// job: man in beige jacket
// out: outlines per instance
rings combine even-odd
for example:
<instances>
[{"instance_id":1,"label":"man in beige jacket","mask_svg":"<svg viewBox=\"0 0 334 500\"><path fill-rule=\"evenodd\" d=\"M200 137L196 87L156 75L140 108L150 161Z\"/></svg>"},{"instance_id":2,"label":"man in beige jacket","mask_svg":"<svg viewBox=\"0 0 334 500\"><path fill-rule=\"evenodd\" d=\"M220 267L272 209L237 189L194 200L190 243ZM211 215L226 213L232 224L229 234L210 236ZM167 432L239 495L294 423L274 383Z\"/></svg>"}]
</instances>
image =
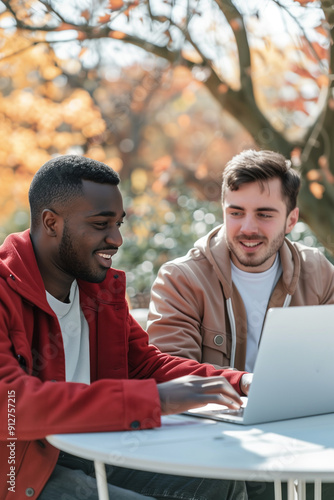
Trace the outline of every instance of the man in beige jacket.
<instances>
[{"instance_id":1,"label":"man in beige jacket","mask_svg":"<svg viewBox=\"0 0 334 500\"><path fill-rule=\"evenodd\" d=\"M247 150L234 157L227 165L223 173L222 200L224 223L197 241L192 249L184 256L163 265L152 288L147 328L151 342L167 353L212 364L217 367L228 366L252 372L255 362L267 308L334 303L334 268L319 250L296 243L292 243L285 237L293 228L298 220L297 197L300 185L300 177L283 155L270 151L259 151ZM270 498L266 492L265 496L250 496L250 498Z\"/></svg>"}]
</instances>

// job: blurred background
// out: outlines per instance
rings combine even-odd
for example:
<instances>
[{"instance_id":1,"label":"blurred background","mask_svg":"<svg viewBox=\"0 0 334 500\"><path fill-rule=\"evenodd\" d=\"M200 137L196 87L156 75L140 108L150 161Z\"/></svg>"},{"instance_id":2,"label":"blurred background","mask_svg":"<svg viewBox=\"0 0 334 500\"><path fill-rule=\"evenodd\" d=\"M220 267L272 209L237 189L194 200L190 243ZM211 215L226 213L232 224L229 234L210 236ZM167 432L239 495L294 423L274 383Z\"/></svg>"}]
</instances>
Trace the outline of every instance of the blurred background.
<instances>
[{"instance_id":1,"label":"blurred background","mask_svg":"<svg viewBox=\"0 0 334 500\"><path fill-rule=\"evenodd\" d=\"M28 189L33 175L42 164L53 156L64 154L81 154L104 162L119 172L127 217L122 230L125 242L112 264L127 272L127 291L132 307L147 307L151 283L159 268L165 261L185 254L197 239L222 222L220 198L221 176L225 165L232 156L247 148L276 150L284 154L301 173L303 181L299 201L301 217L290 237L311 246L318 246L333 262L334 240L334 156L332 145L334 132L333 47L334 0L230 0L8 0L0 3L0 242L11 232L29 228Z\"/></svg>"}]
</instances>

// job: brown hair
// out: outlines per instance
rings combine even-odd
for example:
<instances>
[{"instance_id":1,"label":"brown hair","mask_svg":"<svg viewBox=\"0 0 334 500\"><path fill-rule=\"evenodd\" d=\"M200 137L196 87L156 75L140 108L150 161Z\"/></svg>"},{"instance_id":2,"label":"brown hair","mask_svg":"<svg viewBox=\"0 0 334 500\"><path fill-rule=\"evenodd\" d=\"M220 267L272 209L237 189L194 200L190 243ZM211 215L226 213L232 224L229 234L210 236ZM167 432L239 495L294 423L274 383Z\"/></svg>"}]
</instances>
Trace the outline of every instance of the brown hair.
<instances>
[{"instance_id":1,"label":"brown hair","mask_svg":"<svg viewBox=\"0 0 334 500\"><path fill-rule=\"evenodd\" d=\"M273 151L265 150L260 151L250 150L245 150L231 159L227 164L223 172L222 195L222 202L224 202L225 193L227 188L235 192L240 186L247 183L258 182L262 185L270 179L279 178L282 183L282 196L286 203L287 207L287 215L296 207L298 194L300 186L300 175L291 166L291 162L282 155Z\"/></svg>"}]
</instances>

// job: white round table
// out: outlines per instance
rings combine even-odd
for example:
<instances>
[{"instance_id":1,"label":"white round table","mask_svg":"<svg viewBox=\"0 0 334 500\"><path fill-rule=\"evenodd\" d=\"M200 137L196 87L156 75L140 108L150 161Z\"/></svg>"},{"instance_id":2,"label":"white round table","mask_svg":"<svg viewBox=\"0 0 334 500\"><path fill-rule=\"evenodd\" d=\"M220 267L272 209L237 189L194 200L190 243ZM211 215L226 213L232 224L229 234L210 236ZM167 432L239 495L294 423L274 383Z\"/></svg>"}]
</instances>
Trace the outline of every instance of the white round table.
<instances>
[{"instance_id":1,"label":"white round table","mask_svg":"<svg viewBox=\"0 0 334 500\"><path fill-rule=\"evenodd\" d=\"M48 436L48 441L57 448L80 457L94 460L96 469L100 500L108 499L104 463L130 468L170 474L211 478L274 482L276 499L280 498L280 481L288 481L288 498L291 500L297 495L299 499L305 500L305 482L315 482L315 500L321 499L321 481L334 482L334 413L324 415L249 426L224 423L182 415L162 417L162 427L148 430L103 433L67 434Z\"/></svg>"}]
</instances>

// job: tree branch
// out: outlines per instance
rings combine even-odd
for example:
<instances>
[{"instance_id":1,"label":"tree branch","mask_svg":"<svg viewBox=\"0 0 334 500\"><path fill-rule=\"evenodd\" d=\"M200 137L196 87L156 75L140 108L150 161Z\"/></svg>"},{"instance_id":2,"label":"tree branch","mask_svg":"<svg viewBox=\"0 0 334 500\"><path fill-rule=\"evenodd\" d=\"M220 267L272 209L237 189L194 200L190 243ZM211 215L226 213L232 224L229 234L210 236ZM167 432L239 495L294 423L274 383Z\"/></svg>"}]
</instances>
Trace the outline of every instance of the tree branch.
<instances>
[{"instance_id":1,"label":"tree branch","mask_svg":"<svg viewBox=\"0 0 334 500\"><path fill-rule=\"evenodd\" d=\"M13 53L2 56L0 54L0 62L2 62L13 57L21 54L25 52L33 47L38 45L41 43L46 43L48 42L44 42L36 41L37 42L33 42L27 46L23 48L19 49Z\"/></svg>"},{"instance_id":2,"label":"tree branch","mask_svg":"<svg viewBox=\"0 0 334 500\"><path fill-rule=\"evenodd\" d=\"M278 0L273 0L279 7L280 9L284 10L295 23L298 27L302 33L306 42L314 56L318 62L323 72L327 74L327 68L324 67L322 62L314 48L312 44L308 38L304 28L303 27L296 17L292 15L292 13Z\"/></svg>"}]
</instances>

